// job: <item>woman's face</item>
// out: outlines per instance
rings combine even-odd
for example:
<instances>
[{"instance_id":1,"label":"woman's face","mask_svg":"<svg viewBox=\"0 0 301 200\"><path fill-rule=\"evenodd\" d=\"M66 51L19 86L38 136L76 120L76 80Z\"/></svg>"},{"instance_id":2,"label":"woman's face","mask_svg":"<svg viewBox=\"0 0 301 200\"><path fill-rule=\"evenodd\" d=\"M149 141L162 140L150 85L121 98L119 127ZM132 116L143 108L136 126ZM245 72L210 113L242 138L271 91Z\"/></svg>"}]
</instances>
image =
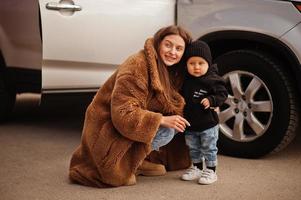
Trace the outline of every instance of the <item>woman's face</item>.
<instances>
[{"instance_id":1,"label":"woman's face","mask_svg":"<svg viewBox=\"0 0 301 200\"><path fill-rule=\"evenodd\" d=\"M197 77L203 76L203 75L207 73L209 66L207 61L201 57L193 56L194 57L190 57L187 61L187 69L190 75Z\"/></svg>"},{"instance_id":2,"label":"woman's face","mask_svg":"<svg viewBox=\"0 0 301 200\"><path fill-rule=\"evenodd\" d=\"M167 35L169 36L165 36L163 40L161 42L159 48L159 54L165 65L170 66L175 64L179 62L183 55L185 48L185 42L181 36L177 35Z\"/></svg>"}]
</instances>

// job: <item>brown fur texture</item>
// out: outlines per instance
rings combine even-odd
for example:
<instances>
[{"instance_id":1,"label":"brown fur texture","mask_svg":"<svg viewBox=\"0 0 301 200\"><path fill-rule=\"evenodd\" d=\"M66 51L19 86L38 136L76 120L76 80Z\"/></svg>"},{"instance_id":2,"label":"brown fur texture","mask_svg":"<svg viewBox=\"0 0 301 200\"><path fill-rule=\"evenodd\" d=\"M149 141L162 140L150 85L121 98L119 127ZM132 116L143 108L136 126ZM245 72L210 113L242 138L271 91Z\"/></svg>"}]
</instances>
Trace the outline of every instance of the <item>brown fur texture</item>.
<instances>
[{"instance_id":1,"label":"brown fur texture","mask_svg":"<svg viewBox=\"0 0 301 200\"><path fill-rule=\"evenodd\" d=\"M174 93L174 98L177 99L177 105L172 104L166 98L161 84L159 79L155 52L152 39L148 39L145 43L144 49L127 59L106 82L99 90L86 110L85 120L82 134L81 143L74 153L71 159L69 176L72 181L85 185L97 187L120 186L126 184L131 175L135 173L138 167L151 151L151 143L160 125L162 115L181 114L184 106L184 100L178 93ZM183 134L179 133L171 143L158 152L153 153L147 158L155 162L164 164L168 170L180 169L188 167L190 163L188 151L185 145Z\"/></svg>"}]
</instances>

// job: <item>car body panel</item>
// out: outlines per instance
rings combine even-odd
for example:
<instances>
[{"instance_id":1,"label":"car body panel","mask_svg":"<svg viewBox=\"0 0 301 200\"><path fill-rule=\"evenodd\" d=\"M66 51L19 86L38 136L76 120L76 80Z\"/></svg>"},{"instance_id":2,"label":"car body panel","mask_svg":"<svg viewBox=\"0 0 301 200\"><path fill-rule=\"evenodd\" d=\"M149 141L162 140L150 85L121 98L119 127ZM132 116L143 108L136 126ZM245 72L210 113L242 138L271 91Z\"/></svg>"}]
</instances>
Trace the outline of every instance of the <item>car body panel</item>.
<instances>
[{"instance_id":1,"label":"car body panel","mask_svg":"<svg viewBox=\"0 0 301 200\"><path fill-rule=\"evenodd\" d=\"M282 36L281 35L281 40L293 51L298 58L298 59L301 64L301 41L300 43L301 37L300 39L301 33L301 23L299 23L299 24Z\"/></svg>"},{"instance_id":2,"label":"car body panel","mask_svg":"<svg viewBox=\"0 0 301 200\"><path fill-rule=\"evenodd\" d=\"M210 33L221 31L233 30L246 31L260 33L279 39L297 25L301 20L301 15L292 3L288 1L276 1L268 0L264 1L260 0L246 0L242 1L236 0L226 0L222 1L214 0L194 0L192 1L178 0L178 24L191 31L192 34L195 39L199 38ZM300 55L298 55L300 63L301 62ZM255 11L257 15L253 15Z\"/></svg>"},{"instance_id":3,"label":"car body panel","mask_svg":"<svg viewBox=\"0 0 301 200\"><path fill-rule=\"evenodd\" d=\"M152 36L160 27L175 23L175 0L139 0L131 1L117 0L113 1L105 0L80 0L74 1L75 4L81 6L83 10L72 12L67 12L47 9L46 5L51 0L40 0L40 6L42 22L43 48L42 86L43 92L54 92L57 90L86 90L97 89L116 69L119 64L130 55L143 48L145 39Z\"/></svg>"},{"instance_id":4,"label":"car body panel","mask_svg":"<svg viewBox=\"0 0 301 200\"><path fill-rule=\"evenodd\" d=\"M24 1L16 0L10 0L8 1L0 1L0 52L2 53L7 67L16 67L26 69L34 69L41 70L42 51L42 47L39 26L39 8L37 0L28 0Z\"/></svg>"}]
</instances>

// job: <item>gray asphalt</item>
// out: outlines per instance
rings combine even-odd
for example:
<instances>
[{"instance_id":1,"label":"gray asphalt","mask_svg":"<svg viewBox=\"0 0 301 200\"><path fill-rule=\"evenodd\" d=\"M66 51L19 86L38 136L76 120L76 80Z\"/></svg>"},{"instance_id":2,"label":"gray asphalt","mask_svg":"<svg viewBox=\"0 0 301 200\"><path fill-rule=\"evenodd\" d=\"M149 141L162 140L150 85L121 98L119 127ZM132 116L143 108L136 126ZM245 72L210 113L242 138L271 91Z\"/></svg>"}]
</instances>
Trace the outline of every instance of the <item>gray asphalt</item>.
<instances>
[{"instance_id":1,"label":"gray asphalt","mask_svg":"<svg viewBox=\"0 0 301 200\"><path fill-rule=\"evenodd\" d=\"M259 159L243 159L219 155L218 180L215 184L207 186L198 185L195 181L187 182L182 181L178 178L184 171L168 172L167 176L157 177L147 177L139 176L137 185L133 186L105 189L87 187L69 183L67 175L70 157L75 147L79 144L85 108L92 97L72 96L64 98L58 96L54 97L47 97L45 103L38 107L31 98L19 98L17 107L14 113L14 117L7 123L0 125L0 200L54 200L58 199L71 200L103 200L107 199L114 200L128 199L133 200L148 200L206 199L235 200L242 199L247 200L251 199L266 200L296 200L301 199L301 139L300 135L284 150L276 154L268 155Z\"/></svg>"}]
</instances>

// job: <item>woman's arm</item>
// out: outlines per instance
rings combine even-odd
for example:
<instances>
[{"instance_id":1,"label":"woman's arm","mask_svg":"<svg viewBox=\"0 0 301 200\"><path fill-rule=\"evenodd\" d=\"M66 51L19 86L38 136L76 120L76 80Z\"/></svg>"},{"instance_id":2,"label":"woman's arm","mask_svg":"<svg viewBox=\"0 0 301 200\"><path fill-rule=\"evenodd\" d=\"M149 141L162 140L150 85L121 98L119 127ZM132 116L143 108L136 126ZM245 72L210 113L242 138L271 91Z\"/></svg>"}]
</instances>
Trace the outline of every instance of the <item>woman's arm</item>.
<instances>
[{"instance_id":1,"label":"woman's arm","mask_svg":"<svg viewBox=\"0 0 301 200\"><path fill-rule=\"evenodd\" d=\"M145 78L138 77L128 73L127 74L123 74L117 77L114 88L112 93L111 108L111 113L112 121L114 126L123 136L135 141L146 143L150 143L155 135L161 123L162 114L146 110L147 99L149 92L148 84Z\"/></svg>"}]
</instances>

